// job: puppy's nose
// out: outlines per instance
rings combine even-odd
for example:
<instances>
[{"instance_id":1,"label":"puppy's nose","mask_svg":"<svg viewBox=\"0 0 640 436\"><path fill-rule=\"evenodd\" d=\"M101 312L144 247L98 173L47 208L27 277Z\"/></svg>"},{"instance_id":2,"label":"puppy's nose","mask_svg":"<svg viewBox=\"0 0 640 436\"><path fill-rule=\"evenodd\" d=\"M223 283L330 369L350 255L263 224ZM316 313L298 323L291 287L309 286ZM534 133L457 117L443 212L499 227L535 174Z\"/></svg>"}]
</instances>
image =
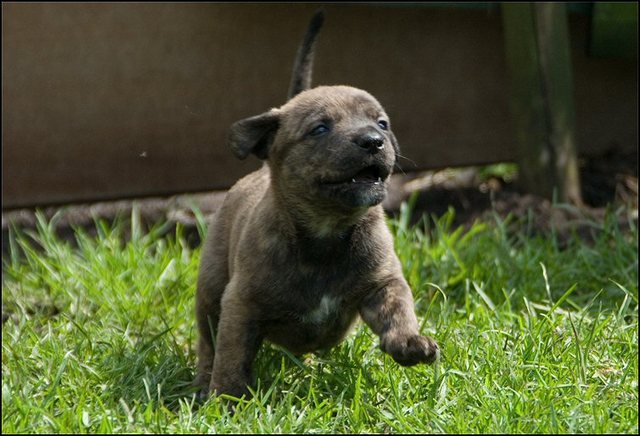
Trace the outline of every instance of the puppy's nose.
<instances>
[{"instance_id":1,"label":"puppy's nose","mask_svg":"<svg viewBox=\"0 0 640 436\"><path fill-rule=\"evenodd\" d=\"M379 133L375 132L368 132L357 137L352 141L358 146L367 150L371 153L375 153L381 150L384 146L384 139Z\"/></svg>"}]
</instances>

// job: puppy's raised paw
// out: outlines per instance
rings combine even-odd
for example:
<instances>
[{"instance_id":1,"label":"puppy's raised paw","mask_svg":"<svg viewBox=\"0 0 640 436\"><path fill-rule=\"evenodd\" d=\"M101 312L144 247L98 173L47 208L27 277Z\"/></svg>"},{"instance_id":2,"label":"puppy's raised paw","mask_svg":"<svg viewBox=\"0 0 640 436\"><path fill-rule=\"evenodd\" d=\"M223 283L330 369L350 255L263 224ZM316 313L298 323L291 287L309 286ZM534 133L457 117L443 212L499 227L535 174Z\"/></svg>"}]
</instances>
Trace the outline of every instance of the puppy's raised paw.
<instances>
[{"instance_id":1,"label":"puppy's raised paw","mask_svg":"<svg viewBox=\"0 0 640 436\"><path fill-rule=\"evenodd\" d=\"M381 349L388 354L399 364L403 366L412 366L421 363L425 363L430 364L434 362L438 359L440 354L438 345L432 338L416 334L414 335L403 335L384 338L381 342Z\"/></svg>"}]
</instances>

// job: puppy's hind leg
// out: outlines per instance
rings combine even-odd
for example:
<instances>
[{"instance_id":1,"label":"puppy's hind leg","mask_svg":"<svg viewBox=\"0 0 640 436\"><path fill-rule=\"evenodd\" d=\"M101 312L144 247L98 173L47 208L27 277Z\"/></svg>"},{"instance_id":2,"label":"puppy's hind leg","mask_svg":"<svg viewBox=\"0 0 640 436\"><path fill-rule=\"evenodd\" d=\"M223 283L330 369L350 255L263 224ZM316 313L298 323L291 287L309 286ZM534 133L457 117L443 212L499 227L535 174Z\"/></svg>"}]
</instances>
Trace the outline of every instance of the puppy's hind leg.
<instances>
[{"instance_id":1,"label":"puppy's hind leg","mask_svg":"<svg viewBox=\"0 0 640 436\"><path fill-rule=\"evenodd\" d=\"M203 397L207 395L210 383L215 352L215 339L220 316L221 298L229 279L229 274L227 264L227 243L221 232L217 231L215 223L211 224L209 236L206 240L203 248L196 294L196 317L199 334L197 349L198 362L196 379L193 384L200 389L200 393Z\"/></svg>"},{"instance_id":2,"label":"puppy's hind leg","mask_svg":"<svg viewBox=\"0 0 640 436\"><path fill-rule=\"evenodd\" d=\"M252 367L254 359L264 337L260 323L254 319L251 313L247 310L248 302L243 296L250 294L246 292L238 292L237 283L232 279L225 292L222 302L222 312L219 324L219 330L217 338L216 353L210 387L210 392L217 395L226 394L239 398L249 393L248 387L252 384Z\"/></svg>"}]
</instances>

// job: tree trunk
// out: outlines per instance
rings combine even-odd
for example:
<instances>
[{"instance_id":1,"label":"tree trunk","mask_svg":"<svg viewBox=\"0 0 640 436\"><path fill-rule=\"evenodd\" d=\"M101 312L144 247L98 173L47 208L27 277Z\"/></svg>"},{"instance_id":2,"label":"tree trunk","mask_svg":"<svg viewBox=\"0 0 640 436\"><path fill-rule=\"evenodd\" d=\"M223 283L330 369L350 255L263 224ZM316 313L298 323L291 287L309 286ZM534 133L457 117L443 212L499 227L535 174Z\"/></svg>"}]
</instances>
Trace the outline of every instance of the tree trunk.
<instances>
[{"instance_id":1,"label":"tree trunk","mask_svg":"<svg viewBox=\"0 0 640 436\"><path fill-rule=\"evenodd\" d=\"M575 119L566 5L562 3L504 3L502 7L507 61L510 79L510 101L517 146L521 188L528 192L561 202L582 205L574 129Z\"/></svg>"}]
</instances>

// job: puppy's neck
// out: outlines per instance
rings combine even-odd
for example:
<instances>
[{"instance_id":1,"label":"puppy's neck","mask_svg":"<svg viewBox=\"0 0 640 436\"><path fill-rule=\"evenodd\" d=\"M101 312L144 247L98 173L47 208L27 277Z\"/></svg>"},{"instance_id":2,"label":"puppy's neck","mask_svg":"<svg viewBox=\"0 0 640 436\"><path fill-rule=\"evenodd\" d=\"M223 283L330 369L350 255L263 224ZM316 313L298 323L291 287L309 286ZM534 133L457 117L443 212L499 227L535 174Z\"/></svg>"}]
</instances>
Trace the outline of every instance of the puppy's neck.
<instances>
[{"instance_id":1,"label":"puppy's neck","mask_svg":"<svg viewBox=\"0 0 640 436\"><path fill-rule=\"evenodd\" d=\"M328 215L324 215L315 214L313 219L300 219L296 221L298 233L306 233L306 236L320 240L331 239L341 239L350 233L361 217L365 213L361 213L356 216L352 216L345 218Z\"/></svg>"},{"instance_id":2,"label":"puppy's neck","mask_svg":"<svg viewBox=\"0 0 640 436\"><path fill-rule=\"evenodd\" d=\"M291 198L279 192L277 188L272 184L269 188L272 199L278 204L277 210L281 211L281 218L288 221L288 226L296 235L319 240L329 240L342 239L352 232L353 228L374 208L366 207L348 209L334 205L329 205L313 201L304 201L299 197Z\"/></svg>"}]
</instances>

